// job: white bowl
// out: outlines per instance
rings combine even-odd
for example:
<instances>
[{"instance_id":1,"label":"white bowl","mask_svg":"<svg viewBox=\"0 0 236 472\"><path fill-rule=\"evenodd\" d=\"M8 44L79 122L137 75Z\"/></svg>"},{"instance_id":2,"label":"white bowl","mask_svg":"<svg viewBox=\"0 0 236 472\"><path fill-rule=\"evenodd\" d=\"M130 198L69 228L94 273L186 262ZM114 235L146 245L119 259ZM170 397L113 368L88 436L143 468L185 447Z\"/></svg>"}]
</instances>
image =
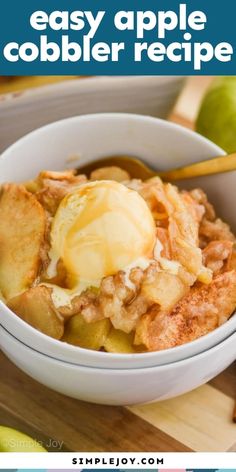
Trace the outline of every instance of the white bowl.
<instances>
[{"instance_id":1,"label":"white bowl","mask_svg":"<svg viewBox=\"0 0 236 472\"><path fill-rule=\"evenodd\" d=\"M59 341L45 335L23 321L10 310L0 301L0 311L1 321L0 326L5 327L8 331L14 335L15 339L19 341L43 354L59 360L83 366L107 369L111 368L114 369L142 368L163 365L181 360L202 352L215 345L220 341L226 339L236 328L236 316L233 317L226 323L212 332L192 342L173 348L157 352L128 354L113 354L88 350ZM0 347L1 345L1 334L0 336Z\"/></svg>"},{"instance_id":2,"label":"white bowl","mask_svg":"<svg viewBox=\"0 0 236 472\"><path fill-rule=\"evenodd\" d=\"M199 135L177 125L157 119L138 115L120 114L97 114L72 118L54 123L35 131L21 139L5 151L0 158L0 182L25 180L34 176L42 169L52 169L59 170L72 165L78 165L101 156L116 154L128 154L140 156L154 167L162 169L173 167L223 154L222 150L212 143ZM1 325L21 341L27 345L41 352L62 360L88 366L117 369L122 368L137 368L154 366L177 361L195 355L215 345L225 339L236 330L236 315L232 316L230 320L211 333L185 345L160 352L129 355L113 354L86 350L54 340L44 335L28 325L8 309L0 302L1 320ZM206 190L220 214L236 229L236 214L232 206L234 199L235 173L225 174L202 178L197 184L202 186ZM78 162L68 162L68 157L78 155ZM196 178L183 185L195 187Z\"/></svg>"},{"instance_id":3,"label":"white bowl","mask_svg":"<svg viewBox=\"0 0 236 472\"><path fill-rule=\"evenodd\" d=\"M85 401L110 405L124 405L150 402L168 399L187 392L207 382L223 370L235 360L236 332L213 348L188 359L162 366L136 369L106 369L86 367L60 361L40 353L17 340L3 328L0 328L0 341L3 352L21 369L36 380L50 388L66 395Z\"/></svg>"}]
</instances>

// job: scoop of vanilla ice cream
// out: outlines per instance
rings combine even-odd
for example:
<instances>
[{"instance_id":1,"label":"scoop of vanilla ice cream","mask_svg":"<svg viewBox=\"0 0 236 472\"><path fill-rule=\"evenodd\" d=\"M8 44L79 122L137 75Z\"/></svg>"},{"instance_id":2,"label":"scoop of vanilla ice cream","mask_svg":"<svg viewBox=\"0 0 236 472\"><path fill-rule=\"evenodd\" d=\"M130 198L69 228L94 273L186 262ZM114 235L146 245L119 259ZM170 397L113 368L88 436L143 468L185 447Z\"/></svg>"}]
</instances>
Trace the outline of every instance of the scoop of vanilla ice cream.
<instances>
[{"instance_id":1,"label":"scoop of vanilla ice cream","mask_svg":"<svg viewBox=\"0 0 236 472\"><path fill-rule=\"evenodd\" d=\"M51 248L50 255L54 265L61 258L68 273L71 289L82 282L92 285L105 276L111 275L131 264L137 259L144 257L152 258L155 241L155 224L151 213L144 199L136 192L117 182L105 180L86 183L64 198L59 206L53 221L51 232Z\"/></svg>"}]
</instances>

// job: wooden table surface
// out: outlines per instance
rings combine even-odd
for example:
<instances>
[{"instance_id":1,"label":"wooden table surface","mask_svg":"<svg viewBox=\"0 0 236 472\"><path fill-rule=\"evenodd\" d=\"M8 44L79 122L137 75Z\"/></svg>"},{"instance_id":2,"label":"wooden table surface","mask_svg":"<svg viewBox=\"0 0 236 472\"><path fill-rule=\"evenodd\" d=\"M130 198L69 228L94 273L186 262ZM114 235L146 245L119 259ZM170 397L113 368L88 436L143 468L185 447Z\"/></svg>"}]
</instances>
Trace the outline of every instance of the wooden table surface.
<instances>
[{"instance_id":1,"label":"wooden table surface","mask_svg":"<svg viewBox=\"0 0 236 472\"><path fill-rule=\"evenodd\" d=\"M224 372L207 384L187 394L170 400L148 405L128 407L115 407L95 405L75 400L52 391L33 380L12 364L1 352L0 355L0 424L16 428L43 442L47 449L53 451L89 451L93 452L146 451L166 452L187 451L236 451L236 426L232 421L232 416L236 394L236 363L232 365ZM171 119L190 127L195 116L202 93L212 79L204 78L190 79L184 92Z\"/></svg>"}]
</instances>

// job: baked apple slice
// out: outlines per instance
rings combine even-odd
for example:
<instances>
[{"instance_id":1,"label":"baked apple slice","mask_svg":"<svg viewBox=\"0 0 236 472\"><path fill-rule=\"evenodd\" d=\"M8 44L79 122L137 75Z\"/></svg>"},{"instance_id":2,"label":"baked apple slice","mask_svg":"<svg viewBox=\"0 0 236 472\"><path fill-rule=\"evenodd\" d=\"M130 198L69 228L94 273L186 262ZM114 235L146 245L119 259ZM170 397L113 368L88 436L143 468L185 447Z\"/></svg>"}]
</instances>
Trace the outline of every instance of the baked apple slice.
<instances>
[{"instance_id":1,"label":"baked apple slice","mask_svg":"<svg viewBox=\"0 0 236 472\"><path fill-rule=\"evenodd\" d=\"M11 298L23 292L29 288L35 280L39 273L41 262L40 252L44 244L46 225L46 215L44 209L34 196L25 189L24 186L15 184L6 184L2 186L0 194L0 291L7 302Z\"/></svg>"},{"instance_id":2,"label":"baked apple slice","mask_svg":"<svg viewBox=\"0 0 236 472\"><path fill-rule=\"evenodd\" d=\"M60 339L63 335L64 331L64 318L59 314L54 305L51 296L51 289L42 285L40 286L34 287L8 301L8 307L18 315L19 317L38 330L49 336L56 339Z\"/></svg>"}]
</instances>

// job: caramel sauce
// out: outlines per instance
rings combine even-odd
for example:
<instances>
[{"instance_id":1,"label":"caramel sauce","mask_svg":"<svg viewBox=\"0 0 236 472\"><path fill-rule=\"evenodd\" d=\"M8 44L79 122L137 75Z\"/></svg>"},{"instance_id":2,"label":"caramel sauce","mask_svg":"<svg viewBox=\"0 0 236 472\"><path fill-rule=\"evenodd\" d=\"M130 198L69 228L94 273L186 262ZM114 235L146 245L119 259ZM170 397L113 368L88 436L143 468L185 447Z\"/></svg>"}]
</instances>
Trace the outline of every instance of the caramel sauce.
<instances>
[{"instance_id":1,"label":"caramel sauce","mask_svg":"<svg viewBox=\"0 0 236 472\"><path fill-rule=\"evenodd\" d=\"M116 182L110 181L96 181L82 186L73 193L73 198L78 195L78 200L83 198L83 204L74 220L65 235L63 242L63 254L60 255L69 274L68 278L68 284L71 289L79 284L81 280L98 280L105 276L111 275L122 269L140 257L152 257L153 250L155 243L155 225L151 212L142 197L135 192ZM71 195L63 200L62 204L65 219L65 210ZM60 225L60 217L59 212L57 216Z\"/></svg>"}]
</instances>

